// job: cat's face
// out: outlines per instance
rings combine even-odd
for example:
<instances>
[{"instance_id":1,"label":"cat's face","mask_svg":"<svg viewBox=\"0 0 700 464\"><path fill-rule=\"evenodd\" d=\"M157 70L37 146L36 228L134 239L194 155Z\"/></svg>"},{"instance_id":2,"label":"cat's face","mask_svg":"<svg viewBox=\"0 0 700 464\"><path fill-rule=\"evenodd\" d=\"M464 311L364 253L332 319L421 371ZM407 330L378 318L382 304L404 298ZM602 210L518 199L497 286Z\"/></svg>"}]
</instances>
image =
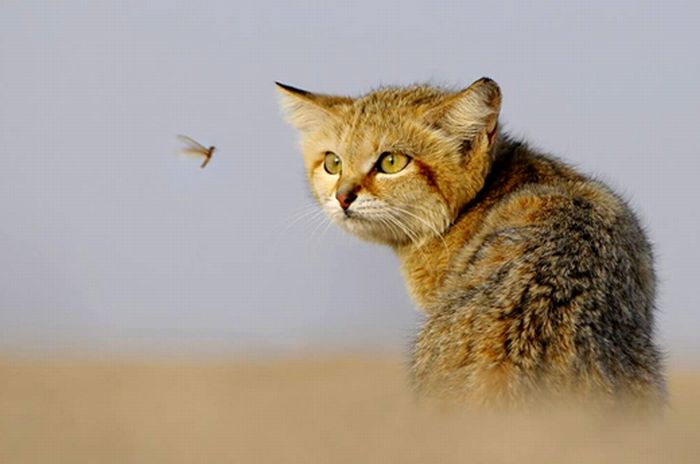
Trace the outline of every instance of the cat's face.
<instances>
[{"instance_id":1,"label":"cat's face","mask_svg":"<svg viewBox=\"0 0 700 464\"><path fill-rule=\"evenodd\" d=\"M279 84L290 121L301 130L301 142L307 178L313 195L330 219L342 228L364 239L398 246L410 243L420 243L424 238L442 234L455 218L461 207L475 195L482 186L490 164L490 150L494 140L501 93L493 81L481 79L462 92L451 92L426 86L381 89L356 99L314 94Z\"/></svg>"}]
</instances>

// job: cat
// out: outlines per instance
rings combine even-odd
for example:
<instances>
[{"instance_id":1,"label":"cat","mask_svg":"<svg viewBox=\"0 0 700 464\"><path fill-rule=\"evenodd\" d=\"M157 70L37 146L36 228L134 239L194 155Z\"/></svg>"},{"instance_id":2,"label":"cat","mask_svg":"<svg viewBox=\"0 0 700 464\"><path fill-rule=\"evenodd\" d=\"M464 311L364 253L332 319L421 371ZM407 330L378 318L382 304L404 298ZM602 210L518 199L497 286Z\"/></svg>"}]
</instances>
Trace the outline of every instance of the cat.
<instances>
[{"instance_id":1,"label":"cat","mask_svg":"<svg viewBox=\"0 0 700 464\"><path fill-rule=\"evenodd\" d=\"M312 195L333 223L362 239L388 245L396 251L411 298L425 312L425 322L416 339L411 366L413 383L420 395L469 405L516 407L545 399L577 398L611 406L627 404L657 407L666 401L661 351L654 340L655 278L652 249L635 214L623 199L602 183L579 172L558 159L539 152L502 131L498 122L502 98L498 84L484 77L461 91L427 85L379 88L357 98L314 93L277 83L287 120L300 131L305 170Z\"/></svg>"}]
</instances>

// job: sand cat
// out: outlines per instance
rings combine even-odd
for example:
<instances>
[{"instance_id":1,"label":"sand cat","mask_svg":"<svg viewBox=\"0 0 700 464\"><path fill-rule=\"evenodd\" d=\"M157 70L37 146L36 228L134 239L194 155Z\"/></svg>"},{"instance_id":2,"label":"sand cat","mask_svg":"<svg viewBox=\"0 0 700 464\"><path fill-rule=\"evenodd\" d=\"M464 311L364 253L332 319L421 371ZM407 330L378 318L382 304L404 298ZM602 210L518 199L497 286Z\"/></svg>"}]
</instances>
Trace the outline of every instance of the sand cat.
<instances>
[{"instance_id":1,"label":"sand cat","mask_svg":"<svg viewBox=\"0 0 700 464\"><path fill-rule=\"evenodd\" d=\"M622 199L603 184L580 173L555 158L536 151L499 130L501 91L494 81L485 77L458 91L426 85L381 88L357 98L312 93L278 83L288 120L300 131L305 169L313 196L332 222L353 235L392 247L400 259L402 272L411 296L427 317L414 345L412 371L415 387L424 395L477 406L488 405L517 406L545 398L594 398L608 404L660 404L665 394L659 349L654 342L655 278L651 248L636 217Z\"/></svg>"}]
</instances>

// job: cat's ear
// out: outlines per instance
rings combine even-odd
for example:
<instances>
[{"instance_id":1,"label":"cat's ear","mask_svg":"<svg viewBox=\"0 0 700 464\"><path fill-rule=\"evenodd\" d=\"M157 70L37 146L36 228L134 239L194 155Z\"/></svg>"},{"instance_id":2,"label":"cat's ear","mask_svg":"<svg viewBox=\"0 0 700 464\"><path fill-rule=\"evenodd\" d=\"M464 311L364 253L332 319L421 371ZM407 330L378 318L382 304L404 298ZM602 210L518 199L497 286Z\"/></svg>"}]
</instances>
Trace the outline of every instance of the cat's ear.
<instances>
[{"instance_id":1,"label":"cat's ear","mask_svg":"<svg viewBox=\"0 0 700 464\"><path fill-rule=\"evenodd\" d=\"M485 77L476 81L467 88L449 97L437 106L428 111L425 116L427 121L467 140L471 140L481 134L487 135L490 144L496 132L501 103L501 92L496 82Z\"/></svg>"},{"instance_id":2,"label":"cat's ear","mask_svg":"<svg viewBox=\"0 0 700 464\"><path fill-rule=\"evenodd\" d=\"M275 81L278 90L282 96L281 104L284 111L289 122L298 129L302 131L312 131L322 126L328 119L337 117L337 112L340 106L352 103L352 98L313 93L284 84Z\"/></svg>"}]
</instances>

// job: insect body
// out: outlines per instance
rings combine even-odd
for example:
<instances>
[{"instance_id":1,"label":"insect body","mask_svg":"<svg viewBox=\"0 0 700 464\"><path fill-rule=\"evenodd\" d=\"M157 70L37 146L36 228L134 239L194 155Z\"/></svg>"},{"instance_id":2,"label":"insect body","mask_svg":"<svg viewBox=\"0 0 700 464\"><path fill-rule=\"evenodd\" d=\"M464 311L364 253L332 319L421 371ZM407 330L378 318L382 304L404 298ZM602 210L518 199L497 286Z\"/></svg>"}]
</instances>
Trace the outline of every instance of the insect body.
<instances>
[{"instance_id":1,"label":"insect body","mask_svg":"<svg viewBox=\"0 0 700 464\"><path fill-rule=\"evenodd\" d=\"M208 148L204 146L190 137L183 135L179 135L176 137L186 145L181 151L186 154L193 156L199 157L203 157L204 160L200 167L203 168L208 164L211 159L216 148L215 146L211 146Z\"/></svg>"}]
</instances>

